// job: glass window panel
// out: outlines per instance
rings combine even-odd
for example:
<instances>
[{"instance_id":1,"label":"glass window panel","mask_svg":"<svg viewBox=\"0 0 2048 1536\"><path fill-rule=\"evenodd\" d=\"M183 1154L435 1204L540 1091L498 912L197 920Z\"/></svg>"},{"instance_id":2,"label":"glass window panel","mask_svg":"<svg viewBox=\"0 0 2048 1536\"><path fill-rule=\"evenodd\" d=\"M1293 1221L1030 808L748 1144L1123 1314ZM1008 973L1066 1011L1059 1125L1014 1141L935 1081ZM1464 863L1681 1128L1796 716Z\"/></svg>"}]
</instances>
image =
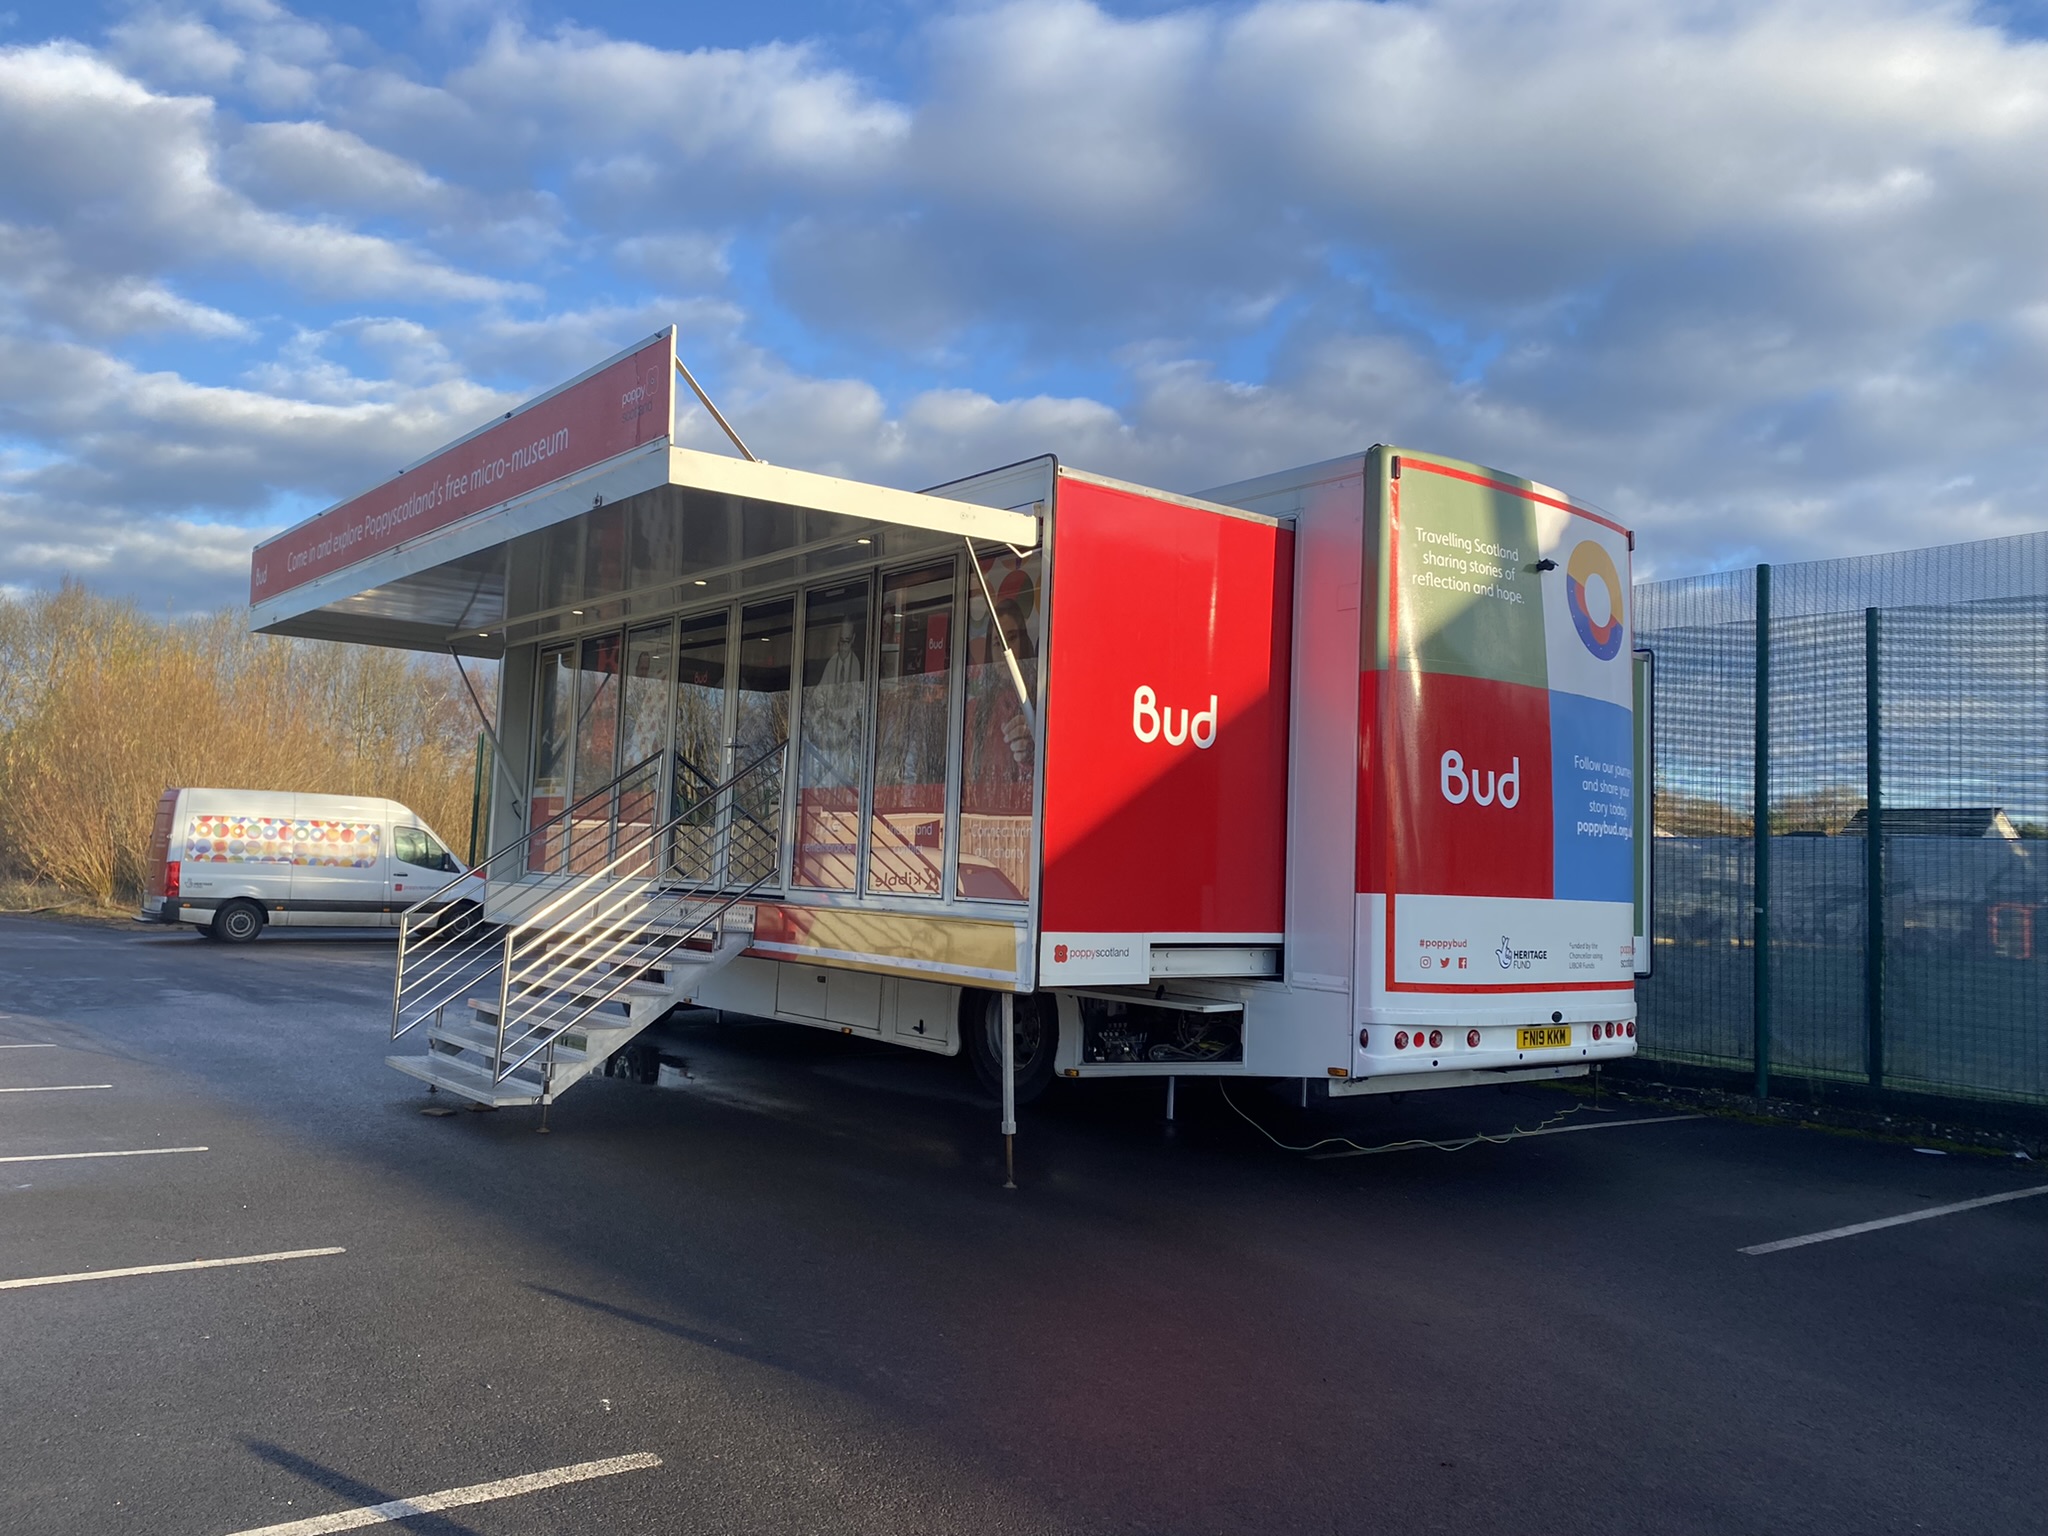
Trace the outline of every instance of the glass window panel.
<instances>
[{"instance_id":1,"label":"glass window panel","mask_svg":"<svg viewBox=\"0 0 2048 1536\"><path fill-rule=\"evenodd\" d=\"M538 828L563 810L567 802L574 678L573 651L565 646L541 652L537 683L533 788L529 808L529 828ZM528 870L540 871L560 866L564 841L562 828L538 832L528 843Z\"/></svg>"},{"instance_id":2,"label":"glass window panel","mask_svg":"<svg viewBox=\"0 0 2048 1536\"><path fill-rule=\"evenodd\" d=\"M718 806L708 795L727 774L725 711L728 670L729 609L683 620L678 643L679 660L670 816L684 818L675 838L675 868L685 879L710 883L716 879L713 839ZM787 650L785 641L783 666L786 675Z\"/></svg>"},{"instance_id":3,"label":"glass window panel","mask_svg":"<svg viewBox=\"0 0 2048 1536\"><path fill-rule=\"evenodd\" d=\"M647 839L654 826L669 723L669 695L674 656L670 625L640 627L628 633L622 690L619 754L620 772L643 763L620 787L617 858L635 850L652 855ZM637 861L628 872L651 873L652 857Z\"/></svg>"},{"instance_id":4,"label":"glass window panel","mask_svg":"<svg viewBox=\"0 0 2048 1536\"><path fill-rule=\"evenodd\" d=\"M1038 550L1020 557L1010 551L979 557L981 581L969 580L968 625L957 895L972 899L1023 900L1030 895L1034 749L1035 691L1044 621ZM1004 649L1005 639L1021 670L1026 694L1021 700ZM996 601L993 619L982 583Z\"/></svg>"},{"instance_id":5,"label":"glass window panel","mask_svg":"<svg viewBox=\"0 0 2048 1536\"><path fill-rule=\"evenodd\" d=\"M884 578L880 599L874 775L867 884L872 893L937 896L942 893L945 796L948 754L956 569L952 561Z\"/></svg>"},{"instance_id":6,"label":"glass window panel","mask_svg":"<svg viewBox=\"0 0 2048 1536\"><path fill-rule=\"evenodd\" d=\"M869 588L864 582L815 589L807 596L803 662L804 690L798 770L798 822L794 882L801 887L850 891L856 888L859 823L867 742L868 667L867 662Z\"/></svg>"},{"instance_id":7,"label":"glass window panel","mask_svg":"<svg viewBox=\"0 0 2048 1536\"><path fill-rule=\"evenodd\" d=\"M573 769L572 801L580 802L604 786L616 774L621 638L617 633L585 638L576 680L576 744ZM600 870L610 857L611 796L599 796L575 812L569 827L568 867L576 873Z\"/></svg>"},{"instance_id":8,"label":"glass window panel","mask_svg":"<svg viewBox=\"0 0 2048 1536\"><path fill-rule=\"evenodd\" d=\"M780 599L742 609L734 756L729 771L739 773L788 740L792 673L794 600ZM747 776L734 795L737 814L726 878L735 885L773 878L780 865L784 758L767 762Z\"/></svg>"}]
</instances>

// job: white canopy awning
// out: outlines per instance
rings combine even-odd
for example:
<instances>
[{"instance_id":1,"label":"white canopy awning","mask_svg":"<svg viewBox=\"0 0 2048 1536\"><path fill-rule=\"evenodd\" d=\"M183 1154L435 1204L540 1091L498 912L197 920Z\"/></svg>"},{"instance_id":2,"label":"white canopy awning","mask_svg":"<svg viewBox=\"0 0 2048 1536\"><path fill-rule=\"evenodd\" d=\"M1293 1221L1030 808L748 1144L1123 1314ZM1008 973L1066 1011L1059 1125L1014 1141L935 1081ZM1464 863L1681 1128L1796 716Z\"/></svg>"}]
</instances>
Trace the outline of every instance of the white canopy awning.
<instances>
[{"instance_id":1,"label":"white canopy awning","mask_svg":"<svg viewBox=\"0 0 2048 1536\"><path fill-rule=\"evenodd\" d=\"M261 632L485 656L557 628L584 627L593 618L669 611L690 601L789 578L790 574L906 552L959 538L1033 548L1041 538L1039 508L1003 509L678 447L664 438L251 604L251 627Z\"/></svg>"}]
</instances>

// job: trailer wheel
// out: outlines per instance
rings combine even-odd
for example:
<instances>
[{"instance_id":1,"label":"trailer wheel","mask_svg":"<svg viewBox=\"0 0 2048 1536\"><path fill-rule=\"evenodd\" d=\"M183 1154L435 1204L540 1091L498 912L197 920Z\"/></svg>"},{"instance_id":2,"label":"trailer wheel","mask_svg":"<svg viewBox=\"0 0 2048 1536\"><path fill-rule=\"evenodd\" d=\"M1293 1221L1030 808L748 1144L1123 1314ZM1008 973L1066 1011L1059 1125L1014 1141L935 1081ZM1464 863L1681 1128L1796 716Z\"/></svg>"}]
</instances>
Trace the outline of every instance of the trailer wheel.
<instances>
[{"instance_id":1,"label":"trailer wheel","mask_svg":"<svg viewBox=\"0 0 2048 1536\"><path fill-rule=\"evenodd\" d=\"M217 911L210 926L210 931L215 938L232 943L246 943L256 939L264 925L264 914L254 902L237 900L226 904Z\"/></svg>"},{"instance_id":2,"label":"trailer wheel","mask_svg":"<svg viewBox=\"0 0 2048 1536\"><path fill-rule=\"evenodd\" d=\"M1054 1079L1059 1037L1057 1002L1053 997L1037 994L1018 994L1015 999L1015 1100L1026 1105L1041 1096ZM962 997L962 1030L966 1050L978 1080L989 1093L1000 1096L1002 1084L1001 995L970 989Z\"/></svg>"}]
</instances>

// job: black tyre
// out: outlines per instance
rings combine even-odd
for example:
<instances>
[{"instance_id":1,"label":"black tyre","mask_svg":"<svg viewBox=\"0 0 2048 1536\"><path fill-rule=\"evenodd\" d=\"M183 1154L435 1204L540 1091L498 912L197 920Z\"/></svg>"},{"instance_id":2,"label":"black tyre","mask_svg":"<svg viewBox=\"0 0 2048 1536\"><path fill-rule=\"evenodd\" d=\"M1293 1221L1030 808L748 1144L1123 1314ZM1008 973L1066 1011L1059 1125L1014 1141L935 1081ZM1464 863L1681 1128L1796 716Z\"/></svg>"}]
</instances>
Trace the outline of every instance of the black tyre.
<instances>
[{"instance_id":1,"label":"black tyre","mask_svg":"<svg viewBox=\"0 0 2048 1536\"><path fill-rule=\"evenodd\" d=\"M1057 1003L1050 995L1016 995L1014 1065L1016 1103L1024 1105L1038 1099L1054 1080L1059 1037ZM961 1022L964 1047L980 1084L990 1093L1000 1097L1002 1084L1001 995L969 989L962 995Z\"/></svg>"},{"instance_id":2,"label":"black tyre","mask_svg":"<svg viewBox=\"0 0 2048 1536\"><path fill-rule=\"evenodd\" d=\"M464 900L452 903L437 921L436 927L455 935L473 938L478 936L483 919L481 906L476 902Z\"/></svg>"},{"instance_id":3,"label":"black tyre","mask_svg":"<svg viewBox=\"0 0 2048 1536\"><path fill-rule=\"evenodd\" d=\"M215 938L231 943L247 943L257 938L264 925L264 915L260 907L250 901L238 900L227 903L217 911L210 926L210 931Z\"/></svg>"}]
</instances>

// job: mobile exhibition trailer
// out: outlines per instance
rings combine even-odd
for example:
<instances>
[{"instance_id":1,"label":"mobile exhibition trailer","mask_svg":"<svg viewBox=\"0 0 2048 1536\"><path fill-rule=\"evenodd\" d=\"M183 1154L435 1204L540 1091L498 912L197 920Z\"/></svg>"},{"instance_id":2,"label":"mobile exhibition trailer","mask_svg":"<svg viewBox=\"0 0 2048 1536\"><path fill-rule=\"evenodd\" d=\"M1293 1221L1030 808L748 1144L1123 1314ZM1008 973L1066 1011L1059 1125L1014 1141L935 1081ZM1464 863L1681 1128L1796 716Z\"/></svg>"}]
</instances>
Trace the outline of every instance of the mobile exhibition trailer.
<instances>
[{"instance_id":1,"label":"mobile exhibition trailer","mask_svg":"<svg viewBox=\"0 0 2048 1536\"><path fill-rule=\"evenodd\" d=\"M251 621L262 630L499 660L486 900L479 922L405 921L394 998L394 1035L420 1031L427 1050L390 1062L431 1085L491 1103L546 1103L680 1002L799 1022L973 1059L990 1083L1025 1099L1058 1077L1215 1075L1314 1080L1338 1095L1576 1073L1634 1051L1634 973L1642 942L1636 656L1630 644L1628 531L1561 492L1474 465L1386 447L1190 497L1120 483L1040 457L915 494L756 462L676 445L674 334L665 331L255 551Z\"/></svg>"}]
</instances>

